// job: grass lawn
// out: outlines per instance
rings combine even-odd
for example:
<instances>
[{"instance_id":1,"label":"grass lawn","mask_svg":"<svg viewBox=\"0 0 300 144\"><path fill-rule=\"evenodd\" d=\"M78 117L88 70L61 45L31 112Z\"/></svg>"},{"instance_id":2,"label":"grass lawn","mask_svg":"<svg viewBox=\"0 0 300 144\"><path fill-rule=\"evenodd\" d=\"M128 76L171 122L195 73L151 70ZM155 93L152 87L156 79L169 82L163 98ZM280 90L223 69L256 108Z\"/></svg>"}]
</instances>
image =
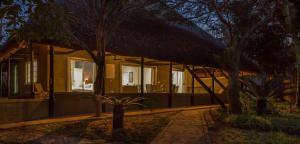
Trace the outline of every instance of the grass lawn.
<instances>
[{"instance_id":1,"label":"grass lawn","mask_svg":"<svg viewBox=\"0 0 300 144\"><path fill-rule=\"evenodd\" d=\"M88 120L78 121L38 125L16 128L5 130L0 130L0 143L8 144L15 143L26 143L30 144L35 143L73 143L86 142L103 143L112 142L111 134L112 130L112 118L106 118L108 119ZM124 143L149 143L160 131L164 127L169 123L170 119L176 112L171 112L167 113L164 113L149 115L126 117L124 122L125 130Z\"/></svg>"}]
</instances>

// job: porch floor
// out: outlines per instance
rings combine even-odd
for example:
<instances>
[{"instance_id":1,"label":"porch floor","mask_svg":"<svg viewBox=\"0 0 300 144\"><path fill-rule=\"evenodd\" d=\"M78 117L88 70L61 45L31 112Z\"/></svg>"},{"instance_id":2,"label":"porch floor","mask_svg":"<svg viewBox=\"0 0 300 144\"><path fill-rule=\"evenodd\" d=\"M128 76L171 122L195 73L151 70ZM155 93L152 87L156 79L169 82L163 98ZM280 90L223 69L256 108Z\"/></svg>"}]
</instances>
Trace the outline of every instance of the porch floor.
<instances>
[{"instance_id":1,"label":"porch floor","mask_svg":"<svg viewBox=\"0 0 300 144\"><path fill-rule=\"evenodd\" d=\"M84 115L71 116L65 117L53 118L38 120L31 121L17 122L13 123L3 124L0 125L0 129L6 129L20 127L34 125L45 124L62 122L75 121L90 119L100 119L113 117L111 113L102 113L104 114L100 117L95 117L94 114ZM126 112L125 115L126 116L146 115L158 113L170 112L179 111L195 110L200 109L204 109L215 108L219 106L220 105L211 105L207 106L198 106L192 107L174 108L156 109L146 110L142 110Z\"/></svg>"}]
</instances>

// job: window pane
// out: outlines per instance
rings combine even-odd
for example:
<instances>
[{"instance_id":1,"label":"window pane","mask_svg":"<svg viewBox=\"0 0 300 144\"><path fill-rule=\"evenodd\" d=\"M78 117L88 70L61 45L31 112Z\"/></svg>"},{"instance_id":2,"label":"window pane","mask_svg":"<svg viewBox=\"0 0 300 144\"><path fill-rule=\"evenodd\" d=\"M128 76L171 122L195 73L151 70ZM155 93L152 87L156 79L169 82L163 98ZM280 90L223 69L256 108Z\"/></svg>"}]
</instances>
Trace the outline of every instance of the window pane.
<instances>
[{"instance_id":1,"label":"window pane","mask_svg":"<svg viewBox=\"0 0 300 144\"><path fill-rule=\"evenodd\" d=\"M71 82L72 90L89 91L93 91L94 77L94 65L92 62L77 60L72 60L70 61L71 69Z\"/></svg>"},{"instance_id":2,"label":"window pane","mask_svg":"<svg viewBox=\"0 0 300 144\"><path fill-rule=\"evenodd\" d=\"M35 59L33 65L33 77L34 75L33 80L35 82L37 82L37 75L38 71L37 73L38 65L37 59Z\"/></svg>"},{"instance_id":3,"label":"window pane","mask_svg":"<svg viewBox=\"0 0 300 144\"><path fill-rule=\"evenodd\" d=\"M31 82L31 71L30 73L31 67L31 63L27 61L25 64L26 71L25 76L26 80L25 78L26 82L25 80L26 84L30 84Z\"/></svg>"},{"instance_id":4,"label":"window pane","mask_svg":"<svg viewBox=\"0 0 300 144\"><path fill-rule=\"evenodd\" d=\"M175 93L183 93L184 91L183 85L184 83L184 72L182 71L172 71L172 80L173 88Z\"/></svg>"},{"instance_id":5,"label":"window pane","mask_svg":"<svg viewBox=\"0 0 300 144\"><path fill-rule=\"evenodd\" d=\"M13 68L14 77L13 75L14 81L14 94L17 94L18 92L18 67L17 66L19 65L14 65L14 70Z\"/></svg>"}]
</instances>

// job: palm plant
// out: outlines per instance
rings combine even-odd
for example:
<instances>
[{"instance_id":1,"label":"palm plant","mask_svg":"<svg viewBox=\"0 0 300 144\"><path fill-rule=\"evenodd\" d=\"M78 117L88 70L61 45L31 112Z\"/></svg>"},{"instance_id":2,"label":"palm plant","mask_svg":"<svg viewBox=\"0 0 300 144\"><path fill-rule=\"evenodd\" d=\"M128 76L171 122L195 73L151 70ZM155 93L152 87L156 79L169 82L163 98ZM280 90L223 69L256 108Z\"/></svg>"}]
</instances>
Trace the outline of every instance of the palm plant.
<instances>
[{"instance_id":1,"label":"palm plant","mask_svg":"<svg viewBox=\"0 0 300 144\"><path fill-rule=\"evenodd\" d=\"M261 74L263 75L259 75L254 78L245 78L242 80L241 81L246 87L243 91L245 94L255 99L256 101L256 111L257 115L260 115L265 113L267 109L267 102L268 102L270 98L279 96L283 90L282 84L280 80L278 78L274 77L269 77L265 74Z\"/></svg>"},{"instance_id":2,"label":"palm plant","mask_svg":"<svg viewBox=\"0 0 300 144\"><path fill-rule=\"evenodd\" d=\"M103 103L107 103L113 106L113 127L112 136L116 138L120 138L120 131L121 133L124 127L124 111L128 106L132 105L136 105L145 106L140 103L140 102L146 98L140 97L134 97L136 98L129 97L119 98L112 96L104 96L103 99Z\"/></svg>"}]
</instances>

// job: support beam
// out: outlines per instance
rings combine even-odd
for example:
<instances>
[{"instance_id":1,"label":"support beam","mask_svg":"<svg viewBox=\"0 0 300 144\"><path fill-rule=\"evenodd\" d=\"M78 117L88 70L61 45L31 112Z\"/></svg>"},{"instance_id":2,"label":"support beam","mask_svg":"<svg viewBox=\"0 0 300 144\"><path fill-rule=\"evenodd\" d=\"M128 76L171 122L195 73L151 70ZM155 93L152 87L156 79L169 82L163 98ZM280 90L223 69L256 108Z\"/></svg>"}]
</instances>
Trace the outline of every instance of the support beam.
<instances>
[{"instance_id":1,"label":"support beam","mask_svg":"<svg viewBox=\"0 0 300 144\"><path fill-rule=\"evenodd\" d=\"M144 95L144 59L142 56L141 61L141 66L140 64L141 70L141 79L140 84L141 82L140 89L140 97L143 97ZM140 109L144 109L144 107L142 106L140 106ZM142 104L145 102L142 100L141 103Z\"/></svg>"},{"instance_id":2,"label":"support beam","mask_svg":"<svg viewBox=\"0 0 300 144\"><path fill-rule=\"evenodd\" d=\"M222 70L220 69L221 74L227 79L229 80L229 76Z\"/></svg>"},{"instance_id":3,"label":"support beam","mask_svg":"<svg viewBox=\"0 0 300 144\"><path fill-rule=\"evenodd\" d=\"M191 106L194 106L195 104L195 79L193 74L192 76L192 82L191 83L192 89L191 94L192 92L191 97ZM195 70L194 66L192 66L192 70L194 71Z\"/></svg>"},{"instance_id":4,"label":"support beam","mask_svg":"<svg viewBox=\"0 0 300 144\"><path fill-rule=\"evenodd\" d=\"M173 65L171 61L170 63L169 72L169 88L168 103L168 107L171 108L172 107L172 103L173 91L173 82L172 69Z\"/></svg>"},{"instance_id":5,"label":"support beam","mask_svg":"<svg viewBox=\"0 0 300 144\"><path fill-rule=\"evenodd\" d=\"M215 71L216 70L212 69L212 77L211 75L212 79L212 88L211 88L213 93L215 93L215 79L218 80L216 79L214 73L215 75ZM214 99L215 98L211 97L211 104L214 104Z\"/></svg>"},{"instance_id":6,"label":"support beam","mask_svg":"<svg viewBox=\"0 0 300 144\"><path fill-rule=\"evenodd\" d=\"M214 81L218 83L219 87L220 85L222 89L224 90L228 89L215 77L214 73L215 71L214 69L213 72L209 72L211 71L206 68L204 68L209 75L211 76ZM225 77L226 77L226 76L225 75Z\"/></svg>"},{"instance_id":7,"label":"support beam","mask_svg":"<svg viewBox=\"0 0 300 144\"><path fill-rule=\"evenodd\" d=\"M48 112L49 117L54 117L54 49L52 45L50 45L50 51L49 49L50 59L50 69L49 84L50 89L49 92L49 114Z\"/></svg>"},{"instance_id":8,"label":"support beam","mask_svg":"<svg viewBox=\"0 0 300 144\"><path fill-rule=\"evenodd\" d=\"M226 107L222 100L217 97L213 91L211 91L211 89L198 77L196 75L189 66L185 65L185 67L189 72L189 73L193 75L198 82L199 82L202 87L204 87L204 88L209 94L213 96L215 100L219 103L222 108L222 109L226 110Z\"/></svg>"},{"instance_id":9,"label":"support beam","mask_svg":"<svg viewBox=\"0 0 300 144\"><path fill-rule=\"evenodd\" d=\"M3 66L1 61L0 66L0 97L4 96L3 95Z\"/></svg>"},{"instance_id":10,"label":"support beam","mask_svg":"<svg viewBox=\"0 0 300 144\"><path fill-rule=\"evenodd\" d=\"M103 73L105 74L103 74L102 89L102 96L105 96L106 94L105 87L106 73L106 62L105 55L104 53L103 66L103 70L104 68ZM105 113L106 111L106 104L105 103L101 103L102 111L102 113Z\"/></svg>"}]
</instances>

